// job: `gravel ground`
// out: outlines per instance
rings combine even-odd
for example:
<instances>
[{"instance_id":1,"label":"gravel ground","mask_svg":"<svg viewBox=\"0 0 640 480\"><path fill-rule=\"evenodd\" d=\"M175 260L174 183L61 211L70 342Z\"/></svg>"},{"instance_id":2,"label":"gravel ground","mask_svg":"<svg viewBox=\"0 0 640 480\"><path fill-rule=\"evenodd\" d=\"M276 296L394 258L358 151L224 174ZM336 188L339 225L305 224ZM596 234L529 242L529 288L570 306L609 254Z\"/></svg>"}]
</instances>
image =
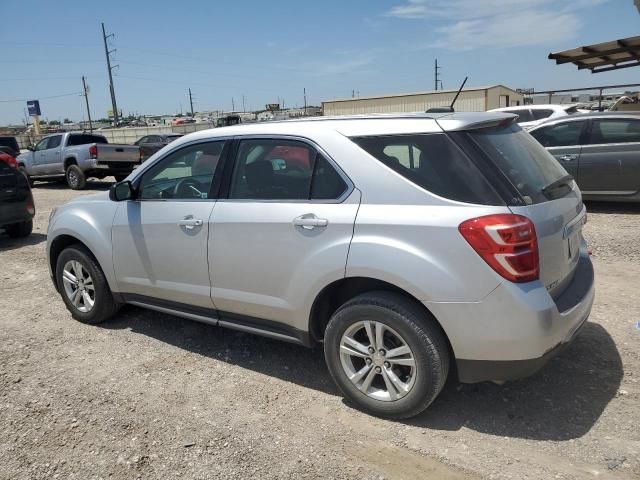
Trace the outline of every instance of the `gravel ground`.
<instances>
[{"instance_id":1,"label":"gravel ground","mask_svg":"<svg viewBox=\"0 0 640 480\"><path fill-rule=\"evenodd\" d=\"M488 384L458 386L451 383L425 414L406 422L385 421L364 415L342 400L325 367L321 352L130 307L122 310L114 320L101 326L87 326L72 320L49 280L45 259L46 226L50 209L79 194L54 183L40 184L33 190L38 210L33 236L17 242L0 233L0 479L195 478L352 478L367 479L434 478L445 479L502 478L529 479L640 478L640 342L638 288L640 281L640 206L590 204L586 236L593 248L598 294L590 321L576 341L533 378L500 386ZM108 182L93 182L83 194L108 188Z\"/></svg>"}]
</instances>

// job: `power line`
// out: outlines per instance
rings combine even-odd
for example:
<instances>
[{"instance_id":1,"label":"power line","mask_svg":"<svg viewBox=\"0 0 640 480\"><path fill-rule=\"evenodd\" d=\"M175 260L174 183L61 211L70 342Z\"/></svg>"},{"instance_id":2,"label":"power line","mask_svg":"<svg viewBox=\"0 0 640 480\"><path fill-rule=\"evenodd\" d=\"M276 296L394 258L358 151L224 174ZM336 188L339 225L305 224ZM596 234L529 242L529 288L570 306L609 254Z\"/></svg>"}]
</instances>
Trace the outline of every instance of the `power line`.
<instances>
[{"instance_id":1,"label":"power line","mask_svg":"<svg viewBox=\"0 0 640 480\"><path fill-rule=\"evenodd\" d=\"M76 96L81 95L83 94L79 92L75 92L73 93L63 94L51 96L41 97L35 97L40 100L44 100L49 99L65 97L70 96ZM31 99L24 99L2 100L0 100L0 102L4 103L23 102L30 100Z\"/></svg>"}]
</instances>

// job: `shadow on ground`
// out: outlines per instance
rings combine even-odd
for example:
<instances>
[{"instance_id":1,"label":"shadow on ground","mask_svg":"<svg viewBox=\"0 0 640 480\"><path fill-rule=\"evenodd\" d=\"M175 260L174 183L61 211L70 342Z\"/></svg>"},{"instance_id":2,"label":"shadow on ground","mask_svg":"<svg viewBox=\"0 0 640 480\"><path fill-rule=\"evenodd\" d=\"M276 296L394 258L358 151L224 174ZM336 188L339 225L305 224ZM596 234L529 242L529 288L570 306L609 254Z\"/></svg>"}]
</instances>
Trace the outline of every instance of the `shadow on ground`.
<instances>
[{"instance_id":1,"label":"shadow on ground","mask_svg":"<svg viewBox=\"0 0 640 480\"><path fill-rule=\"evenodd\" d=\"M32 245L36 245L46 241L47 237L45 234L37 233L33 233L26 237L22 238L11 238L5 233L0 228L0 252L5 251L12 250Z\"/></svg>"},{"instance_id":2,"label":"shadow on ground","mask_svg":"<svg viewBox=\"0 0 640 480\"><path fill-rule=\"evenodd\" d=\"M593 213L625 214L640 214L640 203L628 203L608 202L584 201L588 212Z\"/></svg>"},{"instance_id":3,"label":"shadow on ground","mask_svg":"<svg viewBox=\"0 0 640 480\"><path fill-rule=\"evenodd\" d=\"M528 379L499 386L489 383L470 385L459 385L451 381L435 402L421 415L404 422L410 425L435 430L455 431L465 427L487 434L520 438L561 441L581 437L591 429L617 391L623 375L622 364L615 343L604 328L594 323L587 323L576 340L540 372ZM303 347L199 323L132 307L126 307L115 319L105 324L104 328L117 329L126 328L189 351L332 395L340 395L326 368L321 347L310 350Z\"/></svg>"},{"instance_id":4,"label":"shadow on ground","mask_svg":"<svg viewBox=\"0 0 640 480\"><path fill-rule=\"evenodd\" d=\"M69 187L64 179L56 179L54 180L44 180L40 181L36 180L32 189L61 190L68 190ZM83 190L92 190L103 191L109 189L115 181L109 177L105 180L87 180L86 185Z\"/></svg>"}]
</instances>

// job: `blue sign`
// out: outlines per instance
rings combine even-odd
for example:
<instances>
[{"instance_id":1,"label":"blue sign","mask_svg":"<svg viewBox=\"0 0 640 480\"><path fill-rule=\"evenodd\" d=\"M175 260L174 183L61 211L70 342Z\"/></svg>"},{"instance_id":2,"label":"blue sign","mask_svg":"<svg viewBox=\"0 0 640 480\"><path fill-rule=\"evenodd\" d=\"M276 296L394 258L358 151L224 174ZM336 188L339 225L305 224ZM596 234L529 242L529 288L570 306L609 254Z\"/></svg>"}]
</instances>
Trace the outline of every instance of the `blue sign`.
<instances>
[{"instance_id":1,"label":"blue sign","mask_svg":"<svg viewBox=\"0 0 640 480\"><path fill-rule=\"evenodd\" d=\"M29 115L32 116L40 116L41 112L39 102L38 100L30 100L32 101L27 101L27 106Z\"/></svg>"}]
</instances>

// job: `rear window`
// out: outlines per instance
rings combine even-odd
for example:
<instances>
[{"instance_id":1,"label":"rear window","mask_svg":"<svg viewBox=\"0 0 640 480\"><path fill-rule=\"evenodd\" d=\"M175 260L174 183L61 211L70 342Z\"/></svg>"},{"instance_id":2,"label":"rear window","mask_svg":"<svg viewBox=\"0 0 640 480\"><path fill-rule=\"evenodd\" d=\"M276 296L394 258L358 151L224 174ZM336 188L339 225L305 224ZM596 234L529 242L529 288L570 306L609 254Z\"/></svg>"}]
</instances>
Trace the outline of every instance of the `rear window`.
<instances>
[{"instance_id":1,"label":"rear window","mask_svg":"<svg viewBox=\"0 0 640 480\"><path fill-rule=\"evenodd\" d=\"M471 160L458 148L446 134L420 134L418 135L401 135L366 137L355 137L350 139L379 161L413 183L439 196L453 200L469 203L492 205L505 204Z\"/></svg>"},{"instance_id":2,"label":"rear window","mask_svg":"<svg viewBox=\"0 0 640 480\"><path fill-rule=\"evenodd\" d=\"M533 121L534 119L529 109L520 109L516 110L505 110L505 113L515 114L519 116L516 120L518 123L527 122Z\"/></svg>"},{"instance_id":3,"label":"rear window","mask_svg":"<svg viewBox=\"0 0 640 480\"><path fill-rule=\"evenodd\" d=\"M542 145L517 125L511 125L504 127L495 127L476 130L469 133L470 136L481 149L497 166L506 176L522 196L526 203L540 203L550 200L549 194L544 194L543 189L558 180L567 175L566 171ZM556 192L564 194L568 193L568 187L565 187L564 192Z\"/></svg>"},{"instance_id":4,"label":"rear window","mask_svg":"<svg viewBox=\"0 0 640 480\"><path fill-rule=\"evenodd\" d=\"M69 136L67 146L75 146L93 143L106 144L107 142L106 138L102 136L97 135L83 134L74 134Z\"/></svg>"},{"instance_id":5,"label":"rear window","mask_svg":"<svg viewBox=\"0 0 640 480\"><path fill-rule=\"evenodd\" d=\"M19 153L20 149L16 140L15 137L0 137L0 146L3 146L8 147L12 149L14 153Z\"/></svg>"}]
</instances>

